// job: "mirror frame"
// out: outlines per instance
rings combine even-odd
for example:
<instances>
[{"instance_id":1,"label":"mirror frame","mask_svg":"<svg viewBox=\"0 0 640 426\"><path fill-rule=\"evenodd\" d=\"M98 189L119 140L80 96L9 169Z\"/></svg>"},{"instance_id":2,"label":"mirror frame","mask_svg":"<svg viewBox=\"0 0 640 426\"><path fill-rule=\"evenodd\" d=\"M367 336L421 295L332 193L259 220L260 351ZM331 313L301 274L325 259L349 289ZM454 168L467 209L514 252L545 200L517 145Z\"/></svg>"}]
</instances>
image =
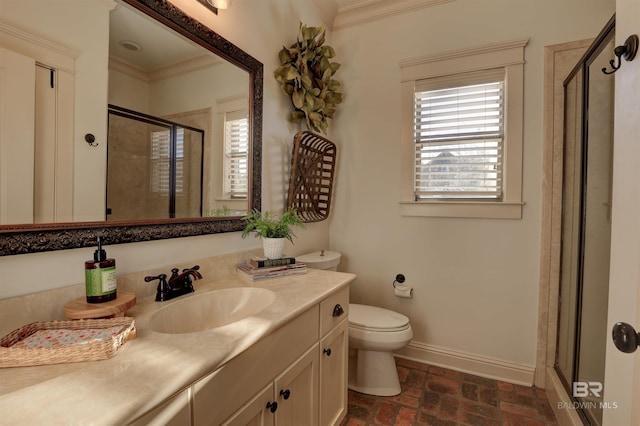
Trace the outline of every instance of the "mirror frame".
<instances>
[{"instance_id":1,"label":"mirror frame","mask_svg":"<svg viewBox=\"0 0 640 426\"><path fill-rule=\"evenodd\" d=\"M109 245L239 231L243 229L245 224L241 217L216 217L121 221L0 225L0 256L42 252L96 246L96 236L100 235L104 244ZM250 162L249 173L251 177L248 198L248 210L256 209L261 210L262 132L263 88L263 64L206 26L189 16L166 0L121 0L167 27L248 72L250 81L249 100L251 142L249 154Z\"/></svg>"}]
</instances>

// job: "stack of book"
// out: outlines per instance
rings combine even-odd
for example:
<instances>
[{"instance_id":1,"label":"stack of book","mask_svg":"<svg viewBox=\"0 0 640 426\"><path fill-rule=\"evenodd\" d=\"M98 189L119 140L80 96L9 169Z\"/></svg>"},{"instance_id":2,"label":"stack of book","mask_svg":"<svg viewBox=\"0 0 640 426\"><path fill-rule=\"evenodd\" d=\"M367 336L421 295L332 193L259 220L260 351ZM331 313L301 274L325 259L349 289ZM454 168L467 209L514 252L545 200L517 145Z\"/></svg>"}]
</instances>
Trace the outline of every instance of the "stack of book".
<instances>
[{"instance_id":1,"label":"stack of book","mask_svg":"<svg viewBox=\"0 0 640 426\"><path fill-rule=\"evenodd\" d=\"M237 275L252 282L266 279L299 274L303 274L307 272L307 268L305 264L296 262L294 257L286 257L277 259L257 258L251 258L245 263L237 264Z\"/></svg>"}]
</instances>

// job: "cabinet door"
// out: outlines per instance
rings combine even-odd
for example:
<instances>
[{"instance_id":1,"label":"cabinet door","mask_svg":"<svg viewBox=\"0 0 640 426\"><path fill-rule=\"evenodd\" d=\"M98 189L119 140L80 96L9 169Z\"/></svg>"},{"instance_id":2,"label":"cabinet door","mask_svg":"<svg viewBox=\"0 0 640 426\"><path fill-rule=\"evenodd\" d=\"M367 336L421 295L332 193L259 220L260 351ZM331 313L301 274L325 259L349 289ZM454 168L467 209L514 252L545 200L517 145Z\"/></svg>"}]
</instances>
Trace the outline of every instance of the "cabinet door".
<instances>
[{"instance_id":1,"label":"cabinet door","mask_svg":"<svg viewBox=\"0 0 640 426\"><path fill-rule=\"evenodd\" d=\"M274 426L274 414L270 409L273 405L274 401L273 396L273 384L269 384L245 405L237 411L221 425L226 426Z\"/></svg>"},{"instance_id":2,"label":"cabinet door","mask_svg":"<svg viewBox=\"0 0 640 426\"><path fill-rule=\"evenodd\" d=\"M271 334L263 338L232 360L197 382L193 386L193 418L195 426L218 426L242 407L268 384L273 384L274 378L294 363L311 347L317 348L319 323L318 322L319 312L317 304Z\"/></svg>"},{"instance_id":3,"label":"cabinet door","mask_svg":"<svg viewBox=\"0 0 640 426\"><path fill-rule=\"evenodd\" d=\"M347 405L348 353L348 321L345 320L338 325L321 340L320 350L320 392L319 399L320 409L319 413L321 425L339 425L346 414Z\"/></svg>"},{"instance_id":4,"label":"cabinet door","mask_svg":"<svg viewBox=\"0 0 640 426\"><path fill-rule=\"evenodd\" d=\"M276 425L281 426L289 425L294 426L306 425L313 426L318 424L318 407L317 403L318 381L318 345L316 344L303 355L280 375L274 380L275 397L278 404L275 414L276 420Z\"/></svg>"}]
</instances>

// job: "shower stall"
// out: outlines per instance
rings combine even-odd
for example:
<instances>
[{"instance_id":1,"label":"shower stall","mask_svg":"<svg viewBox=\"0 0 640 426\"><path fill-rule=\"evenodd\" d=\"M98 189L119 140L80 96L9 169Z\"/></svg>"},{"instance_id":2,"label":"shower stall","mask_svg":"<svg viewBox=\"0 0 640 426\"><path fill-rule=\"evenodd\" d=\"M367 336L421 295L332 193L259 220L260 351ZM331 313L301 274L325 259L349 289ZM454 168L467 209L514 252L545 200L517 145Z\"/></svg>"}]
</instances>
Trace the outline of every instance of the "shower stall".
<instances>
[{"instance_id":1,"label":"shower stall","mask_svg":"<svg viewBox=\"0 0 640 426\"><path fill-rule=\"evenodd\" d=\"M557 345L554 367L583 422L589 425L600 425L602 421L606 341L608 336L607 325L607 309L609 286L609 265L611 229L614 93L614 76L601 71L607 68L614 48L615 19L612 18L564 81L564 129L562 207Z\"/></svg>"},{"instance_id":2,"label":"shower stall","mask_svg":"<svg viewBox=\"0 0 640 426\"><path fill-rule=\"evenodd\" d=\"M203 165L204 131L160 118L110 105L108 111L107 184L107 201L106 221L124 220L202 217L203 197Z\"/></svg>"}]
</instances>

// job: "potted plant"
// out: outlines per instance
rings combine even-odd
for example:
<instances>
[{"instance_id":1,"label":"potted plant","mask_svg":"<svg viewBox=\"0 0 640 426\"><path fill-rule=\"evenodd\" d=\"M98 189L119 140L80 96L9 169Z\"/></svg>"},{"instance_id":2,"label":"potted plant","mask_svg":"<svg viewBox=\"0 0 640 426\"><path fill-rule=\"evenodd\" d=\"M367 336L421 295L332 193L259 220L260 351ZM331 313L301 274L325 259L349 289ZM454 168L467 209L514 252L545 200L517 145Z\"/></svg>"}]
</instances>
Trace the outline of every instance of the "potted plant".
<instances>
[{"instance_id":1,"label":"potted plant","mask_svg":"<svg viewBox=\"0 0 640 426\"><path fill-rule=\"evenodd\" d=\"M263 241L264 256L270 259L281 258L285 240L286 238L293 243L294 234L291 227L305 227L298 215L296 209L291 207L289 208L278 218L274 212L269 210L262 212L256 209L253 210L243 218L247 223L242 233L242 239L252 233L257 237L261 237Z\"/></svg>"}]
</instances>

